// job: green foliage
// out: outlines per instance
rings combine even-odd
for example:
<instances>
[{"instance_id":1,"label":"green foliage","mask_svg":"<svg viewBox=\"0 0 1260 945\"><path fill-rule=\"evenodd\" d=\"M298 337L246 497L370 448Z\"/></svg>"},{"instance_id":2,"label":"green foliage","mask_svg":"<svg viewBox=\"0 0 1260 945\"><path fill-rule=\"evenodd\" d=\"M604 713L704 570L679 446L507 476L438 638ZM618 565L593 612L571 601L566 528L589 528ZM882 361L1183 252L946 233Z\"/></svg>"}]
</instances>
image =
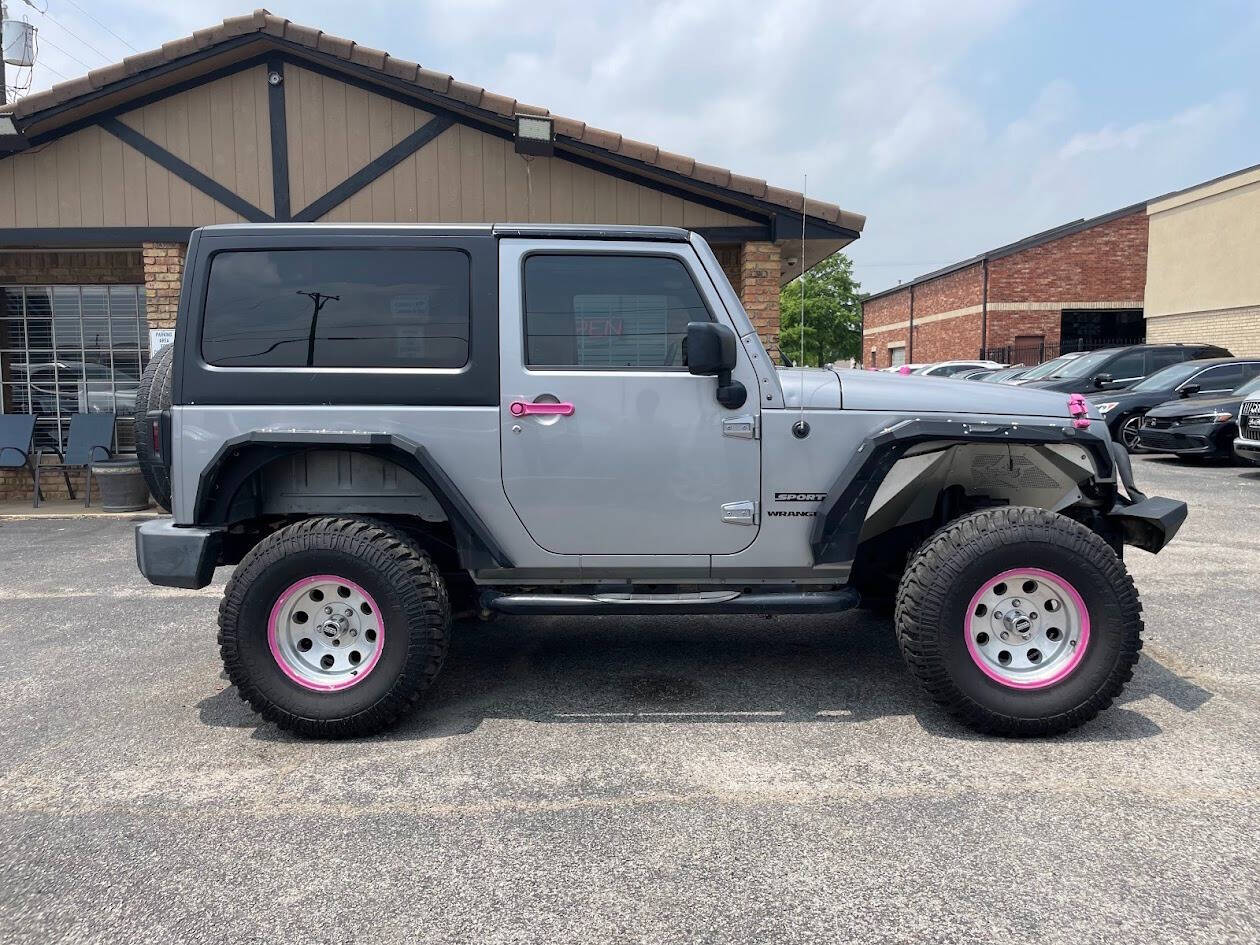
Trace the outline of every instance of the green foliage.
<instances>
[{"instance_id":1,"label":"green foliage","mask_svg":"<svg viewBox=\"0 0 1260 945\"><path fill-rule=\"evenodd\" d=\"M801 349L801 327L802 277L805 283L804 364L811 366L820 366L853 358L861 361L861 331L862 317L859 291L860 285L853 279L852 262L844 253L837 252L782 288L780 294L781 325L779 346L782 353L795 364L799 361Z\"/></svg>"}]
</instances>

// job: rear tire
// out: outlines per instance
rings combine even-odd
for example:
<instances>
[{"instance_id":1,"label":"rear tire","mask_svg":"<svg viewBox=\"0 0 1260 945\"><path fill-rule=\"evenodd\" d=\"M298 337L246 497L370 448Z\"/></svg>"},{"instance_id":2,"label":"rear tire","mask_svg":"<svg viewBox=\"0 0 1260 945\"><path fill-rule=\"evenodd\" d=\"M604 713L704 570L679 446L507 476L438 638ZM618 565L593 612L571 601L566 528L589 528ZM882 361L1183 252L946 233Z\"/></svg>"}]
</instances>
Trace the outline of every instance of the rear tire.
<instances>
[{"instance_id":1,"label":"rear tire","mask_svg":"<svg viewBox=\"0 0 1260 945\"><path fill-rule=\"evenodd\" d=\"M440 670L449 642L450 609L445 586L430 558L399 531L370 520L324 517L305 520L271 534L247 554L230 579L220 606L218 643L227 674L243 699L264 718L293 733L320 738L343 738L369 735L385 729L414 707Z\"/></svg>"},{"instance_id":2,"label":"rear tire","mask_svg":"<svg viewBox=\"0 0 1260 945\"><path fill-rule=\"evenodd\" d=\"M134 422L136 451L141 470L151 495L163 510L171 511L171 485L169 468L159 460L153 448L152 435L147 415L150 410L167 410L171 405L171 374L174 346L168 345L160 350L151 360L142 375L137 392Z\"/></svg>"},{"instance_id":3,"label":"rear tire","mask_svg":"<svg viewBox=\"0 0 1260 945\"><path fill-rule=\"evenodd\" d=\"M932 535L911 558L899 589L895 624L898 641L907 665L933 699L966 726L980 732L1008 736L1056 735L1081 725L1111 704L1131 677L1141 646L1141 608L1133 582L1120 559L1098 535L1074 520L1040 508L1010 507L976 512L953 521Z\"/></svg>"}]
</instances>

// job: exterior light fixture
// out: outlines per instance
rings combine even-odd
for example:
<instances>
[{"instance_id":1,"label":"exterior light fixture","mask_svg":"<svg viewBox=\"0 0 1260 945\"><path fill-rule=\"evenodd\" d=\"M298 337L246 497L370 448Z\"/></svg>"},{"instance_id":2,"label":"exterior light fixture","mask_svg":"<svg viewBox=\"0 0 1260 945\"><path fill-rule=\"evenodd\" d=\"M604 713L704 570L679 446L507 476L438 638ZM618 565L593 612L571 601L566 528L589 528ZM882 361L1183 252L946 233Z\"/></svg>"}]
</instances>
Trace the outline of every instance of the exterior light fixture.
<instances>
[{"instance_id":1,"label":"exterior light fixture","mask_svg":"<svg viewBox=\"0 0 1260 945\"><path fill-rule=\"evenodd\" d=\"M519 154L541 156L551 156L554 152L554 120L548 116L516 114L515 152Z\"/></svg>"}]
</instances>

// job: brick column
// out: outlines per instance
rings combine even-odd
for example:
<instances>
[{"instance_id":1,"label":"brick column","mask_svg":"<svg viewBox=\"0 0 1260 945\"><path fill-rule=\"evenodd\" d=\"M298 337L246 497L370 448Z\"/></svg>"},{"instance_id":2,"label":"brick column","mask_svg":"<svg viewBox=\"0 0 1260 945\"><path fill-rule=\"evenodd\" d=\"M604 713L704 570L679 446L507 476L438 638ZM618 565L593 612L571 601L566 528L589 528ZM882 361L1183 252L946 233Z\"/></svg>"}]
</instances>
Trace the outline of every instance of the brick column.
<instances>
[{"instance_id":1,"label":"brick column","mask_svg":"<svg viewBox=\"0 0 1260 945\"><path fill-rule=\"evenodd\" d=\"M773 242L749 242L742 245L740 253L739 282L735 287L739 293L744 306L772 360L777 363L779 356L779 341L780 319L779 294L780 248Z\"/></svg>"},{"instance_id":2,"label":"brick column","mask_svg":"<svg viewBox=\"0 0 1260 945\"><path fill-rule=\"evenodd\" d=\"M151 328L174 328L176 317L186 249L185 244L146 242L142 244L142 259L145 289L147 318Z\"/></svg>"}]
</instances>

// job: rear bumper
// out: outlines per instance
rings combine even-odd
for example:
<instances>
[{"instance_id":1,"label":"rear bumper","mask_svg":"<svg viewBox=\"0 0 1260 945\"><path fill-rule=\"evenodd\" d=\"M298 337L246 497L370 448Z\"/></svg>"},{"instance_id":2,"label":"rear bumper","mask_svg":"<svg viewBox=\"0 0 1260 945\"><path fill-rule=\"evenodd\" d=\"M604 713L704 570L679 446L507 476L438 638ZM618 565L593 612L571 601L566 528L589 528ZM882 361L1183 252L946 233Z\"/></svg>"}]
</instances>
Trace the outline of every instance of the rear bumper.
<instances>
[{"instance_id":1,"label":"rear bumper","mask_svg":"<svg viewBox=\"0 0 1260 945\"><path fill-rule=\"evenodd\" d=\"M139 569L149 582L156 585L190 589L203 588L211 582L222 542L223 529L203 528L175 525L169 518L144 522L136 527L136 552Z\"/></svg>"}]
</instances>

